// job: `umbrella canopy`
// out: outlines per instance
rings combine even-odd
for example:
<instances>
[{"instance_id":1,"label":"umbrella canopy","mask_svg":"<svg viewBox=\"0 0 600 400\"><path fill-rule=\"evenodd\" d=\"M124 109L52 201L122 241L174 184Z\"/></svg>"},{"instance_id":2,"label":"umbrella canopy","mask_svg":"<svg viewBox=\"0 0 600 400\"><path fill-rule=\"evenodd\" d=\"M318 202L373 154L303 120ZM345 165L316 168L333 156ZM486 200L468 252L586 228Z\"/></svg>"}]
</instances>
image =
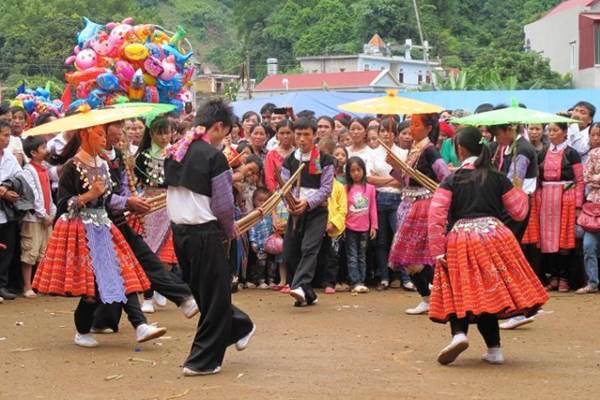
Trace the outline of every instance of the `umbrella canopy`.
<instances>
[{"instance_id":1,"label":"umbrella canopy","mask_svg":"<svg viewBox=\"0 0 600 400\"><path fill-rule=\"evenodd\" d=\"M397 96L397 90L387 90L385 96L362 100L339 105L338 108L344 111L355 113L394 115L423 114L440 112L444 109L439 106L421 101Z\"/></svg>"},{"instance_id":2,"label":"umbrella canopy","mask_svg":"<svg viewBox=\"0 0 600 400\"><path fill-rule=\"evenodd\" d=\"M22 133L24 137L28 136L49 134L66 131L82 129L94 126L131 118L149 115L153 116L174 110L176 106L165 104L143 103L126 103L105 108L86 111L75 114L44 124L37 126Z\"/></svg>"},{"instance_id":3,"label":"umbrella canopy","mask_svg":"<svg viewBox=\"0 0 600 400\"><path fill-rule=\"evenodd\" d=\"M488 126L508 124L535 124L558 123L573 123L578 121L550 113L519 107L517 102L513 100L512 106L506 108L475 114L462 118L452 119L451 123L460 125L481 126Z\"/></svg>"}]
</instances>

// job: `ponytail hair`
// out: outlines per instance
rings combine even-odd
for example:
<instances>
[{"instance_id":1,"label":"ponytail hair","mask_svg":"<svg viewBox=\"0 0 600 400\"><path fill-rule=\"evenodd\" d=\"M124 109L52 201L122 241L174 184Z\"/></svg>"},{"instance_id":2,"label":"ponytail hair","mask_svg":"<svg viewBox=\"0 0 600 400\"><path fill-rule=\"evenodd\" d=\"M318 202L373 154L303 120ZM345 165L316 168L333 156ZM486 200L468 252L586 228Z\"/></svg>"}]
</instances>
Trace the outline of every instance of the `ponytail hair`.
<instances>
[{"instance_id":1,"label":"ponytail hair","mask_svg":"<svg viewBox=\"0 0 600 400\"><path fill-rule=\"evenodd\" d=\"M475 170L470 174L466 182L474 182L478 184L483 184L487 177L488 171L492 170L491 157L491 152L489 146L483 137L481 131L474 127L464 127L459 130L456 136L455 144L457 155L458 153L458 146L462 147L472 156L476 156L477 158L474 163Z\"/></svg>"},{"instance_id":2,"label":"ponytail hair","mask_svg":"<svg viewBox=\"0 0 600 400\"><path fill-rule=\"evenodd\" d=\"M65 163L70 159L75 156L81 145L80 131L77 131L70 139L65 145L61 153L57 156L55 160L57 165L61 165Z\"/></svg>"}]
</instances>

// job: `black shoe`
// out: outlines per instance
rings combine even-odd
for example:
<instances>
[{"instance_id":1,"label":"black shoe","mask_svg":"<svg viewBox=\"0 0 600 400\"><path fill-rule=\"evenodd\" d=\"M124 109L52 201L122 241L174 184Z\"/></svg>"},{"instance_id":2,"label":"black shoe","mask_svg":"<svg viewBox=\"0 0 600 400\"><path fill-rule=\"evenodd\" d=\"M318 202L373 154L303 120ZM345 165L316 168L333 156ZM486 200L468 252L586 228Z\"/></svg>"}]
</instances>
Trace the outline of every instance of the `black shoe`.
<instances>
[{"instance_id":1,"label":"black shoe","mask_svg":"<svg viewBox=\"0 0 600 400\"><path fill-rule=\"evenodd\" d=\"M318 303L318 297L315 292L311 285L305 285L303 288L305 292L306 300L306 304L309 305L313 305Z\"/></svg>"},{"instance_id":2,"label":"black shoe","mask_svg":"<svg viewBox=\"0 0 600 400\"><path fill-rule=\"evenodd\" d=\"M4 298L6 300L15 300L17 297L18 296L10 292L5 288L0 288L0 297Z\"/></svg>"}]
</instances>

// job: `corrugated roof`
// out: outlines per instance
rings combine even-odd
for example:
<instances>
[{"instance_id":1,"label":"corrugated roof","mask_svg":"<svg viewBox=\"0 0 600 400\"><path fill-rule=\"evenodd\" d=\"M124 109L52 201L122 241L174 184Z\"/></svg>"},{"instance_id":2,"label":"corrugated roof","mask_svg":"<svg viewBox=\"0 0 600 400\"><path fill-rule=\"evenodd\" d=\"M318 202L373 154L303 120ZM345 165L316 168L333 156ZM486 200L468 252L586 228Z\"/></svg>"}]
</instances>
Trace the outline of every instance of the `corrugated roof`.
<instances>
[{"instance_id":1,"label":"corrugated roof","mask_svg":"<svg viewBox=\"0 0 600 400\"><path fill-rule=\"evenodd\" d=\"M585 7L590 6L599 0L566 0L556 6L552 9L542 18L546 18L555 15L572 8L577 7Z\"/></svg>"},{"instance_id":2,"label":"corrugated roof","mask_svg":"<svg viewBox=\"0 0 600 400\"><path fill-rule=\"evenodd\" d=\"M330 89L367 87L377 78L382 71L378 70L374 71L343 72L329 73L293 74L278 74L268 76L255 87L255 91L261 91L282 90L287 88L282 82L286 78L288 82L287 87L288 90L297 90L320 89L325 87Z\"/></svg>"}]
</instances>

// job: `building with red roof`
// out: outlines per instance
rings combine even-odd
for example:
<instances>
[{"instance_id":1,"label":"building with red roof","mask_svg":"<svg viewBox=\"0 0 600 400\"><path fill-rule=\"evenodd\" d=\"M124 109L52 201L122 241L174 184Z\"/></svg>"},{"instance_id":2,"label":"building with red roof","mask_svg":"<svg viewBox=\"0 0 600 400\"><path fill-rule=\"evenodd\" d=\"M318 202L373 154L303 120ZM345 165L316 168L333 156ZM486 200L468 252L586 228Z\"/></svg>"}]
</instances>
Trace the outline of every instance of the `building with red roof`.
<instances>
[{"instance_id":1,"label":"building with red roof","mask_svg":"<svg viewBox=\"0 0 600 400\"><path fill-rule=\"evenodd\" d=\"M525 45L526 49L537 52L550 60L550 65L553 70L563 74L570 73L573 78L573 85L578 88L600 88L600 0L567 0L557 5L536 21L525 26Z\"/></svg>"}]
</instances>

